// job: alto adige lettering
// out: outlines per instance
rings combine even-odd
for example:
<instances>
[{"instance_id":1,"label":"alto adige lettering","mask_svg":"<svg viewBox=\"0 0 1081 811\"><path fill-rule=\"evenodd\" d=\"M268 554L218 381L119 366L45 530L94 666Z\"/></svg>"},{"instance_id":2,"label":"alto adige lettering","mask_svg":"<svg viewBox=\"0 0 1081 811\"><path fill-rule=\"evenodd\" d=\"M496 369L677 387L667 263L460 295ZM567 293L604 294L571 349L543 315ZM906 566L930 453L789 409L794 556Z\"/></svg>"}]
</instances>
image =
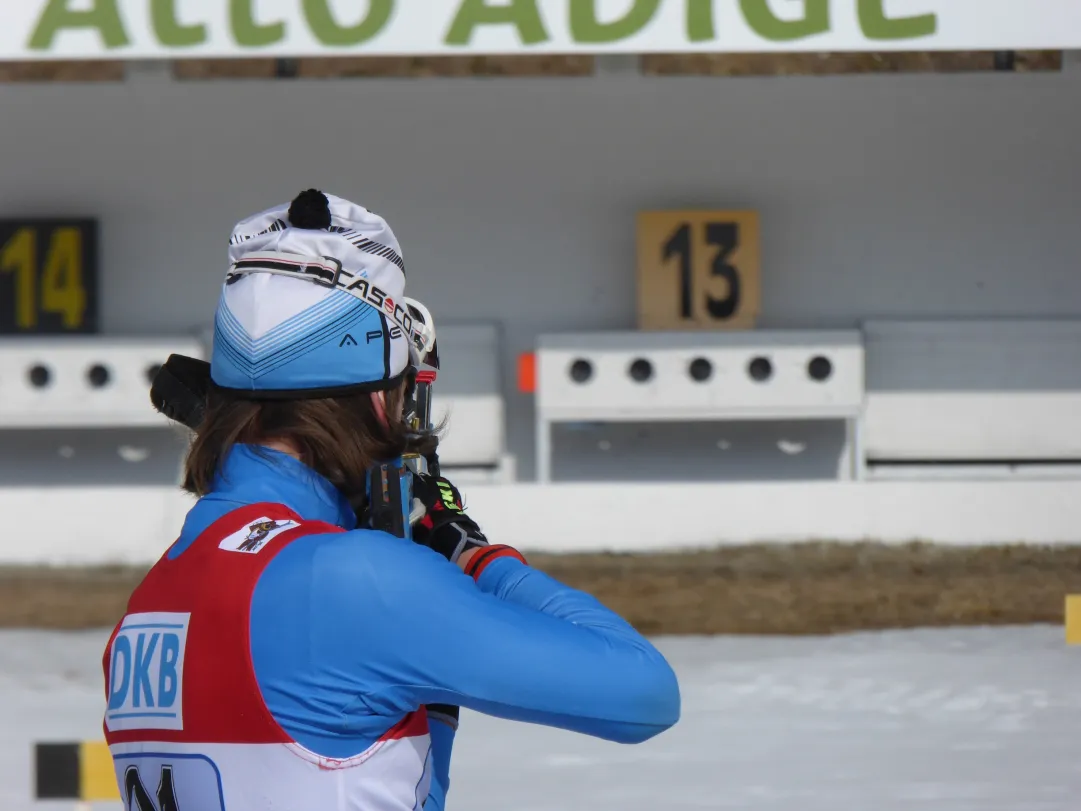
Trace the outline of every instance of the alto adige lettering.
<instances>
[{"instance_id":1,"label":"alto adige lettering","mask_svg":"<svg viewBox=\"0 0 1081 811\"><path fill-rule=\"evenodd\" d=\"M109 686L106 726L111 731L138 729L183 730L183 667L190 613L154 613L127 614L110 647Z\"/></svg>"}]
</instances>

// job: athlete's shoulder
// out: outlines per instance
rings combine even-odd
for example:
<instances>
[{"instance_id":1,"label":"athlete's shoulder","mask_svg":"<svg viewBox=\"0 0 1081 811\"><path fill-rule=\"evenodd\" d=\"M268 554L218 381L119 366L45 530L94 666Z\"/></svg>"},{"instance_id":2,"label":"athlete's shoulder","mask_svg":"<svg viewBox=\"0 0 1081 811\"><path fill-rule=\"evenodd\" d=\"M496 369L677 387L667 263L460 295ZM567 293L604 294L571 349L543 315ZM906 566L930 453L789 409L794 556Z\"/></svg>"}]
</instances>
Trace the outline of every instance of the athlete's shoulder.
<instances>
[{"instance_id":1,"label":"athlete's shoulder","mask_svg":"<svg viewBox=\"0 0 1081 811\"><path fill-rule=\"evenodd\" d=\"M264 577L282 577L291 580L306 572L312 582L327 587L341 582L355 584L367 578L376 578L385 583L399 573L412 575L433 566L437 569L450 566L453 571L458 570L431 550L385 532L368 529L356 529L348 531L324 532L318 531L298 537L286 545L265 568Z\"/></svg>"},{"instance_id":2,"label":"athlete's shoulder","mask_svg":"<svg viewBox=\"0 0 1081 811\"><path fill-rule=\"evenodd\" d=\"M283 548L265 567L254 590L252 602L253 626L279 623L291 616L304 616L316 622L337 625L343 617L387 616L387 612L410 612L419 591L435 592L444 588L455 588L463 577L461 570L436 553L409 540L370 530L355 530L298 537Z\"/></svg>"}]
</instances>

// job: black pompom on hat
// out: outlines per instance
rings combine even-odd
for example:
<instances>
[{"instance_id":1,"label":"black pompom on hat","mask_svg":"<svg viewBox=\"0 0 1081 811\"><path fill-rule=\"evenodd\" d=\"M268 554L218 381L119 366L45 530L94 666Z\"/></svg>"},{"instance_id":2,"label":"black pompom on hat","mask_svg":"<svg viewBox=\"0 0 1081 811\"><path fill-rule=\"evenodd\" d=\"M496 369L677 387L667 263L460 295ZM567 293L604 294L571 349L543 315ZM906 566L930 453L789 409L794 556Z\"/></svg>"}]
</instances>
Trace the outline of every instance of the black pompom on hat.
<instances>
[{"instance_id":1,"label":"black pompom on hat","mask_svg":"<svg viewBox=\"0 0 1081 811\"><path fill-rule=\"evenodd\" d=\"M290 225L297 228L308 229L328 229L331 224L331 216L328 199L324 193L314 188L300 192L291 203L288 214Z\"/></svg>"}]
</instances>

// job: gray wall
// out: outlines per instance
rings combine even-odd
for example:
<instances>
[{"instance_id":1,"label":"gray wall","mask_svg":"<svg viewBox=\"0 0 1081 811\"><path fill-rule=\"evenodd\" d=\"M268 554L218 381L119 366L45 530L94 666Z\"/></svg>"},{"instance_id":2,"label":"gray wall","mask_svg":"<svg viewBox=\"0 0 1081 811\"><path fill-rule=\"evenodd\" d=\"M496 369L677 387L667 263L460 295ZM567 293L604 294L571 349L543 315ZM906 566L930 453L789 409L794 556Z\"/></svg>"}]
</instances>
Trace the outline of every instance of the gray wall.
<instances>
[{"instance_id":1,"label":"gray wall","mask_svg":"<svg viewBox=\"0 0 1081 811\"><path fill-rule=\"evenodd\" d=\"M541 331L634 327L634 216L638 209L660 207L755 207L763 217L762 326L847 327L870 317L1081 316L1081 276L1076 262L1080 211L1081 75L988 75L749 79L607 77L547 80L391 80L176 83L145 80L114 85L0 85L0 216L82 214L99 216L103 230L103 328L117 334L202 330L210 320L223 272L227 234L235 220L314 185L361 202L388 217L403 244L411 294L430 304L442 322L502 321L511 450L531 467L531 403L513 392L515 356Z\"/></svg>"}]
</instances>

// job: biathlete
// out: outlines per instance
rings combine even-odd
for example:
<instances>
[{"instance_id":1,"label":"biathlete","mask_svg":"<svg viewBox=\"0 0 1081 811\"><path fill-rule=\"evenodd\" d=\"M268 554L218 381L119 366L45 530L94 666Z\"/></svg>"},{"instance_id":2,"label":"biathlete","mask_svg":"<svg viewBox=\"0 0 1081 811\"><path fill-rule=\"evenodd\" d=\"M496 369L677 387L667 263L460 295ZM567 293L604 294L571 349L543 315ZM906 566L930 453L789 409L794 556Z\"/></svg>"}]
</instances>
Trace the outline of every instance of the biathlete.
<instances>
[{"instance_id":1,"label":"biathlete","mask_svg":"<svg viewBox=\"0 0 1081 811\"><path fill-rule=\"evenodd\" d=\"M406 418L424 332L405 299L404 261L392 230L380 216L338 197L308 189L291 202L240 221L229 240L229 269L215 316L210 395L185 461L185 488L197 497L176 540L136 589L103 654L107 703L103 722L125 806L130 811L439 811L445 807L459 707L511 720L548 725L620 743L641 743L676 724L681 709L677 678L662 655L624 620L594 599L532 568L514 547L490 542L464 510L455 485L439 475L417 477L415 497L426 510L408 539L364 526L368 470L418 447L431 454L435 440L412 429Z\"/></svg>"}]
</instances>

